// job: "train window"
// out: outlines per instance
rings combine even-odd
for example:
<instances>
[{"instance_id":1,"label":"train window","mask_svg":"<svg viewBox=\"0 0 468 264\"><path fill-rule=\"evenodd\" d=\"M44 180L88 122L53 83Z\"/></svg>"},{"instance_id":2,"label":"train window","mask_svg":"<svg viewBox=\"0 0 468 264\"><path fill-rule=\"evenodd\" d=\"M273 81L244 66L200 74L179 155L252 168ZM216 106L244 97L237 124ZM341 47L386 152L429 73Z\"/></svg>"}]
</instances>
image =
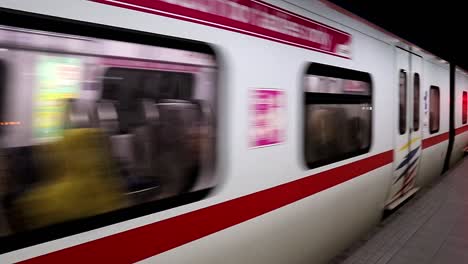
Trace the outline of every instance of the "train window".
<instances>
[{"instance_id":1,"label":"train window","mask_svg":"<svg viewBox=\"0 0 468 264\"><path fill-rule=\"evenodd\" d=\"M430 115L429 120L430 134L435 133L439 131L440 125L440 91L439 87L435 86L431 86L430 89Z\"/></svg>"},{"instance_id":2,"label":"train window","mask_svg":"<svg viewBox=\"0 0 468 264\"><path fill-rule=\"evenodd\" d=\"M419 130L420 120L420 77L418 73L415 73L413 79L413 89L414 93L413 98L413 127L414 131L418 131Z\"/></svg>"},{"instance_id":3,"label":"train window","mask_svg":"<svg viewBox=\"0 0 468 264\"><path fill-rule=\"evenodd\" d=\"M98 227L95 223L104 225L186 204L204 198L216 184L214 170L216 139L217 61L209 45L192 41L127 31L124 35L117 29L96 27L92 25L76 25L69 22L71 26L51 27L66 30L74 26L83 28L78 37L62 32L58 34L12 27L0 31L0 46L3 40L23 44L3 52L10 52L19 77L10 93L21 102L9 105L7 120L18 120L18 114L33 117L5 131L0 150L0 237L11 237L20 232L26 234L48 229L49 237L55 236L49 228L64 227L58 234L69 234ZM4 75L4 68L0 62L0 82ZM31 99L32 107L23 108ZM0 85L0 97L5 89ZM164 46L152 46L157 42ZM28 74L32 68L36 74ZM68 23L62 20L56 23ZM30 78L37 78L33 83Z\"/></svg>"},{"instance_id":4,"label":"train window","mask_svg":"<svg viewBox=\"0 0 468 264\"><path fill-rule=\"evenodd\" d=\"M399 130L400 134L402 134L406 133L407 121L406 122L407 112L407 75L405 71L404 70L400 70L399 81Z\"/></svg>"},{"instance_id":5,"label":"train window","mask_svg":"<svg viewBox=\"0 0 468 264\"><path fill-rule=\"evenodd\" d=\"M331 163L365 153L369 151L371 143L372 115L372 87L371 76L367 73L321 64L314 63L309 66L305 79L304 96L305 94L304 152L305 160L308 167L313 168Z\"/></svg>"},{"instance_id":6,"label":"train window","mask_svg":"<svg viewBox=\"0 0 468 264\"><path fill-rule=\"evenodd\" d=\"M462 123L465 124L467 123L467 119L468 103L468 93L464 91L462 97Z\"/></svg>"}]
</instances>

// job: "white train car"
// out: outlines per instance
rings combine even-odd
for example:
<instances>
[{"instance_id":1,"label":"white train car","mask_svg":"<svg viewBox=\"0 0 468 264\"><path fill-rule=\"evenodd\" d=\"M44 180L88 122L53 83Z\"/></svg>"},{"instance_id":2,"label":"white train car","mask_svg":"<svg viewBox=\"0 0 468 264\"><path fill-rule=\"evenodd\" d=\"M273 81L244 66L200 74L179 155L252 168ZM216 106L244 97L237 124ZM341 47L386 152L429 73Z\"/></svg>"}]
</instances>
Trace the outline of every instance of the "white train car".
<instances>
[{"instance_id":1,"label":"white train car","mask_svg":"<svg viewBox=\"0 0 468 264\"><path fill-rule=\"evenodd\" d=\"M0 204L0 263L81 263L85 262L152 263L324 263L357 240L379 221L385 209L393 209L441 174L450 143L450 66L434 56L327 3L316 1L247 0L243 1L136 0L45 0L40 2L1 0L0 33L1 169ZM460 71L456 76L455 136L451 165L461 159L468 140L464 123L466 75ZM112 159L113 171L101 164ZM96 134L105 139L96 143Z\"/></svg>"}]
</instances>

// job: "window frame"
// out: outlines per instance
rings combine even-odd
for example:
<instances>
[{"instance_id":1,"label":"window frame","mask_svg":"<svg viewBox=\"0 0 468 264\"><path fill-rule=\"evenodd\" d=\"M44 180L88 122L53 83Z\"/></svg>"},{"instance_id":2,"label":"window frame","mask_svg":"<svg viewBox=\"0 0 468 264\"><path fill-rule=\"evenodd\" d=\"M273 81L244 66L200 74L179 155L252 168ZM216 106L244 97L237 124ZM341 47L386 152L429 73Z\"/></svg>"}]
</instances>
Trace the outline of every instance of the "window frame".
<instances>
[{"instance_id":1,"label":"window frame","mask_svg":"<svg viewBox=\"0 0 468 264\"><path fill-rule=\"evenodd\" d=\"M440 89L438 86L432 85L431 85L429 89L429 130L430 134L438 133L440 130ZM431 110L433 106L431 92L432 90L437 91L438 105L437 125L437 129L432 130L433 118L431 118Z\"/></svg>"},{"instance_id":2,"label":"window frame","mask_svg":"<svg viewBox=\"0 0 468 264\"><path fill-rule=\"evenodd\" d=\"M303 77L304 78L310 75L324 77L338 78L346 80L352 80L366 82L369 86L369 95L337 94L314 93L305 91L306 87L304 81L302 84L302 93L304 97L303 102L303 121L302 119L303 131L302 139L303 159L306 169L313 169L341 161L370 152L373 144L373 131L374 107L373 86L372 77L370 73L319 63L309 63ZM318 102L325 104L355 104L364 102L369 104L372 112L370 113L369 134L369 142L366 148L362 148L356 151L346 152L331 158L323 159L312 162L308 162L307 157L307 119L308 113L307 106ZM320 100L326 100L326 103L320 102ZM310 95L315 94L314 97Z\"/></svg>"}]
</instances>

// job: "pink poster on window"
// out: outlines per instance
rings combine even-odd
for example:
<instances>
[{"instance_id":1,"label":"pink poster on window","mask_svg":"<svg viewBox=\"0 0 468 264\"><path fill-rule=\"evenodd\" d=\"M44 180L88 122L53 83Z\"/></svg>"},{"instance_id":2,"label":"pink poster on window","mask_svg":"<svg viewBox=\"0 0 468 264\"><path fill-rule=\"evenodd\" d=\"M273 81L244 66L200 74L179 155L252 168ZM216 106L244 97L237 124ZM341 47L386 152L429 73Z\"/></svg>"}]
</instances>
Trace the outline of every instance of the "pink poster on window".
<instances>
[{"instance_id":1,"label":"pink poster on window","mask_svg":"<svg viewBox=\"0 0 468 264\"><path fill-rule=\"evenodd\" d=\"M250 147L260 147L278 144L284 142L286 129L285 121L286 107L286 100L284 91L276 89L251 89L250 94L250 105L249 144Z\"/></svg>"}]
</instances>

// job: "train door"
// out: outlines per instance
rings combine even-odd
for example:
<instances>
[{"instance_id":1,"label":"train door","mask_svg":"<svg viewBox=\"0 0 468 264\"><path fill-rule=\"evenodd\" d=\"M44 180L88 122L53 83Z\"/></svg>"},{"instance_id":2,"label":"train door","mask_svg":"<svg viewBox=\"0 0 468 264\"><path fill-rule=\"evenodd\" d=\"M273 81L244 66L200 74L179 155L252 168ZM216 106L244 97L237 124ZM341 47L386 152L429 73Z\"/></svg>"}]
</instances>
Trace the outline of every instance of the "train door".
<instances>
[{"instance_id":1,"label":"train door","mask_svg":"<svg viewBox=\"0 0 468 264\"><path fill-rule=\"evenodd\" d=\"M420 158L421 150L422 134L420 113L421 109L421 98L420 93L422 65L422 61L421 57L404 50L398 48L396 51L397 57L398 87L398 94L396 103L398 107L397 116L396 137L394 143L394 175L387 203L387 209L392 209L416 192L418 189L415 185Z\"/></svg>"}]
</instances>

